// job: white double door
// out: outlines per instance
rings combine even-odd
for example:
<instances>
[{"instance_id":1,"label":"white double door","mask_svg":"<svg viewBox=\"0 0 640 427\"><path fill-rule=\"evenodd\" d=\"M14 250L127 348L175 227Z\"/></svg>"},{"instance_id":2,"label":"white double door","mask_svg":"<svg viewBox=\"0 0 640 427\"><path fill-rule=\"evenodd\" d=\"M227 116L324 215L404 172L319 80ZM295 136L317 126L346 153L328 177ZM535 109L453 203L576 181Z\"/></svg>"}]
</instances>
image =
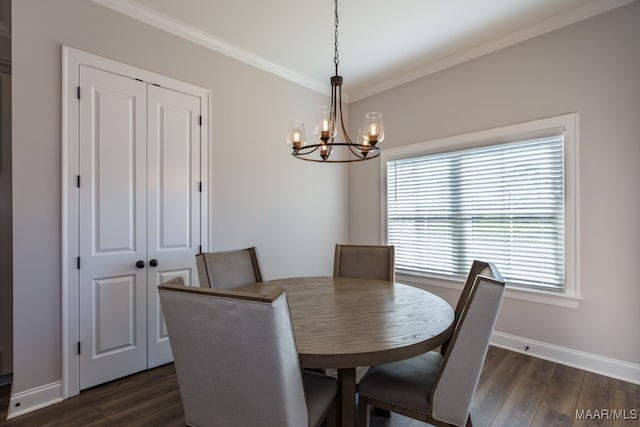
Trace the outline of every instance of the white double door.
<instances>
[{"instance_id":1,"label":"white double door","mask_svg":"<svg viewBox=\"0 0 640 427\"><path fill-rule=\"evenodd\" d=\"M195 256L200 246L201 161L200 98L86 66L80 67L79 132L79 312L80 390L171 361L172 356L157 289L159 283L180 275L188 285L197 283Z\"/></svg>"}]
</instances>

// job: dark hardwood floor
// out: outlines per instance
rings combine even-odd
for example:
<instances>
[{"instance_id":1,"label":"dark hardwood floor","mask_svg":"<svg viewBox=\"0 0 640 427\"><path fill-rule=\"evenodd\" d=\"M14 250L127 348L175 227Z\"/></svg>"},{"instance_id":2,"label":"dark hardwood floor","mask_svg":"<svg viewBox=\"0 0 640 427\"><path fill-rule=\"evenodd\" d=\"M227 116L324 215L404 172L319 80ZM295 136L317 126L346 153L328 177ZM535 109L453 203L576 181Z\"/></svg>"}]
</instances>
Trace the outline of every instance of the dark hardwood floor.
<instances>
[{"instance_id":1,"label":"dark hardwood floor","mask_svg":"<svg viewBox=\"0 0 640 427\"><path fill-rule=\"evenodd\" d=\"M472 419L476 427L529 426L551 427L556 426L598 426L625 427L640 426L640 419L616 419L612 416L588 420L576 420L576 410L618 410L618 418L633 418L633 411L640 412L640 386L490 346L472 408ZM83 391L80 395L43 409L6 421L10 390L9 386L0 387L0 426L35 426L184 426L184 417L174 367L170 364ZM423 423L393 414L390 418L372 416L371 427L424 427Z\"/></svg>"}]
</instances>

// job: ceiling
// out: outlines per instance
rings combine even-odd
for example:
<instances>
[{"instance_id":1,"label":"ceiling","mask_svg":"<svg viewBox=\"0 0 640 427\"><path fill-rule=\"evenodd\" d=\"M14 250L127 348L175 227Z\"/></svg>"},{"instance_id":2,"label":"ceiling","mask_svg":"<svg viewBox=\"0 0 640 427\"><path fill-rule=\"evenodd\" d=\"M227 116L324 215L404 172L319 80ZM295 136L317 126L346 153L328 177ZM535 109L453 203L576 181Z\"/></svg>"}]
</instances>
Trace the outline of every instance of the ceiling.
<instances>
[{"instance_id":1,"label":"ceiling","mask_svg":"<svg viewBox=\"0 0 640 427\"><path fill-rule=\"evenodd\" d=\"M626 4L634 0L346 0L339 2L339 72L344 78L343 92L351 101L359 99L513 44ZM329 77L334 74L334 3L329 0L180 0L92 0L95 2L165 30L323 93L329 92Z\"/></svg>"}]
</instances>

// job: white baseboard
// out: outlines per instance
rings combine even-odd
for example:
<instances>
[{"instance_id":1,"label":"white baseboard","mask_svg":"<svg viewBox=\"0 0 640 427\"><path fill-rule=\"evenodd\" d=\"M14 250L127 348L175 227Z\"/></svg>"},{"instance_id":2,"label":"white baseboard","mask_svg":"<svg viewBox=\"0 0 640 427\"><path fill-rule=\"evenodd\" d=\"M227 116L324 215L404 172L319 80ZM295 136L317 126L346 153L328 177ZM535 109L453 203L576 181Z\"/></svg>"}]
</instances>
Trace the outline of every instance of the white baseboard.
<instances>
[{"instance_id":1,"label":"white baseboard","mask_svg":"<svg viewBox=\"0 0 640 427\"><path fill-rule=\"evenodd\" d=\"M62 401L62 382L58 381L53 383L48 384L18 393L12 394L10 399L7 419L13 418Z\"/></svg>"},{"instance_id":2,"label":"white baseboard","mask_svg":"<svg viewBox=\"0 0 640 427\"><path fill-rule=\"evenodd\" d=\"M491 340L492 345L547 360L603 375L609 377L636 384L640 384L640 365L630 363L594 354L529 339L500 332L494 331Z\"/></svg>"}]
</instances>

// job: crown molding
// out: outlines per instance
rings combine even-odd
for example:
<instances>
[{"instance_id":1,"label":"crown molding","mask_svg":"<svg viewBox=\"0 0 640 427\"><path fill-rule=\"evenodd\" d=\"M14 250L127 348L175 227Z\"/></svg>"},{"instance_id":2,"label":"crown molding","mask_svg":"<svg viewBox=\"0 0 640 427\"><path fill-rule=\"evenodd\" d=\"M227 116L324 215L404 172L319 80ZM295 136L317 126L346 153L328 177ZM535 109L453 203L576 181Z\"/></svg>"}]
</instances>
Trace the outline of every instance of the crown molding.
<instances>
[{"instance_id":1,"label":"crown molding","mask_svg":"<svg viewBox=\"0 0 640 427\"><path fill-rule=\"evenodd\" d=\"M637 0L601 0L553 17L540 23L476 47L435 61L421 68L357 92L343 95L343 102L347 103L357 101L401 85L430 75L451 67L561 28L631 3ZM329 95L329 90L326 84L281 66L259 56L221 40L175 19L129 0L91 0L95 3L152 26L272 74L324 95Z\"/></svg>"},{"instance_id":2,"label":"crown molding","mask_svg":"<svg viewBox=\"0 0 640 427\"><path fill-rule=\"evenodd\" d=\"M522 30L465 51L434 61L426 66L396 78L390 79L385 82L351 94L351 101L354 102L404 84L427 76L468 61L550 32L592 17L616 8L632 3L637 0L605 0L589 4L554 17L535 25Z\"/></svg>"},{"instance_id":3,"label":"crown molding","mask_svg":"<svg viewBox=\"0 0 640 427\"><path fill-rule=\"evenodd\" d=\"M142 22L202 46L216 52L295 83L324 95L330 94L328 85L274 63L262 57L228 43L200 30L168 16L128 0L91 0L95 3Z\"/></svg>"}]
</instances>

